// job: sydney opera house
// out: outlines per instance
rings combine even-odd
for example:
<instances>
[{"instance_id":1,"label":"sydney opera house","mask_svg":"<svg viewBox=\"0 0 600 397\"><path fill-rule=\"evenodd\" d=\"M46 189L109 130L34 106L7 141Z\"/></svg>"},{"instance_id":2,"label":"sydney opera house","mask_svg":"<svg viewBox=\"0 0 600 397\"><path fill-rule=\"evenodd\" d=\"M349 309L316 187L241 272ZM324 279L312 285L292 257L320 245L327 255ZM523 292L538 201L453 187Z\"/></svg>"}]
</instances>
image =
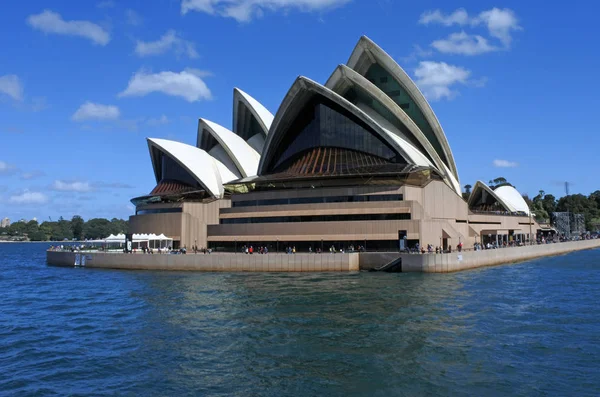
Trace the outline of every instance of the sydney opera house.
<instances>
[{"instance_id":1,"label":"sydney opera house","mask_svg":"<svg viewBox=\"0 0 600 397\"><path fill-rule=\"evenodd\" d=\"M402 247L427 246L453 247L460 243L467 247L475 243L525 241L538 229L523 198L512 186L504 186L493 189L481 182L476 183L468 202L463 200L457 167L446 135L428 102L404 70L387 54L367 37L361 37L347 63L336 68L324 85L302 76L295 80L274 116L254 98L236 87L233 93L233 121L230 129L203 118L199 119L196 145L148 137L147 142L157 185L148 195L131 199L137 211L130 219L131 233L163 233L172 238L176 246L195 246L232 252L244 245L267 246L274 250L293 245L300 251L364 246L366 250L397 250Z\"/></svg>"}]
</instances>

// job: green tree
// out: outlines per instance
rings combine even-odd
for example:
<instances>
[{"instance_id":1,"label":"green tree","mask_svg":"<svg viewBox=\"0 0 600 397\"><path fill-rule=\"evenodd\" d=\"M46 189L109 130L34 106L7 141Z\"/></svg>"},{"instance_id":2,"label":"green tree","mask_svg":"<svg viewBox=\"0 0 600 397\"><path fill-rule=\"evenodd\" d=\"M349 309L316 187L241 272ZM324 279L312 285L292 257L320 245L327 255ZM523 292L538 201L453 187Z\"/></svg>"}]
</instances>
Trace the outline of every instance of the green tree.
<instances>
[{"instance_id":1,"label":"green tree","mask_svg":"<svg viewBox=\"0 0 600 397\"><path fill-rule=\"evenodd\" d=\"M582 194L575 194L573 195L565 196L559 199L556 208L560 212L569 212L583 214L585 218L585 225L587 230L593 230L595 225L595 219L600 218L600 211L596 202L595 199L591 199Z\"/></svg>"},{"instance_id":2,"label":"green tree","mask_svg":"<svg viewBox=\"0 0 600 397\"><path fill-rule=\"evenodd\" d=\"M472 185L468 184L464 186L464 191L462 194L463 199L466 201L468 201L470 197L471 193Z\"/></svg>"},{"instance_id":3,"label":"green tree","mask_svg":"<svg viewBox=\"0 0 600 397\"><path fill-rule=\"evenodd\" d=\"M85 223L82 217L78 215L75 215L71 220L70 224L73 237L78 240L82 240L83 236L83 232Z\"/></svg>"},{"instance_id":4,"label":"green tree","mask_svg":"<svg viewBox=\"0 0 600 397\"><path fill-rule=\"evenodd\" d=\"M99 239L107 236L112 233L111 230L111 223L109 220L101 218L96 218L88 220L85 224L84 231L84 235L86 239Z\"/></svg>"}]
</instances>

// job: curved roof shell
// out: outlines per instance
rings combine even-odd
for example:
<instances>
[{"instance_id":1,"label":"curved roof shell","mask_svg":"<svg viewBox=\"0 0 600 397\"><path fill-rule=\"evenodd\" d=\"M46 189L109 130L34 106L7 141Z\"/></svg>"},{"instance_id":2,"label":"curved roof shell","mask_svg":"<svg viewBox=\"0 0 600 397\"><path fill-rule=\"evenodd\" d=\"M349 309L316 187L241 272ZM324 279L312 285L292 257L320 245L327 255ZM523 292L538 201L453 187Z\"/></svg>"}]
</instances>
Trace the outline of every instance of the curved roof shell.
<instances>
[{"instance_id":1,"label":"curved roof shell","mask_svg":"<svg viewBox=\"0 0 600 397\"><path fill-rule=\"evenodd\" d=\"M209 152L213 152L217 146L221 146L223 150L228 156L230 161L224 161L225 165L229 165L230 171L243 177L251 176L256 174L260 156L252 147L239 136L226 128L216 123L200 118L198 126L197 146L201 149ZM218 154L221 156L223 154L216 148ZM231 169L231 164L235 165L235 169Z\"/></svg>"},{"instance_id":2,"label":"curved roof shell","mask_svg":"<svg viewBox=\"0 0 600 397\"><path fill-rule=\"evenodd\" d=\"M193 146L175 141L155 138L148 138L147 140L157 183L162 179L162 172L156 158L152 154L152 148L156 148L162 153L168 156L184 169L211 195L218 198L222 197L224 191L223 184L228 182L237 178L235 174L231 173L220 161L216 160L205 151Z\"/></svg>"},{"instance_id":3,"label":"curved roof shell","mask_svg":"<svg viewBox=\"0 0 600 397\"><path fill-rule=\"evenodd\" d=\"M232 125L234 133L245 140L260 153L262 150L263 145L274 118L273 114L268 110L259 102L247 93L238 88L234 88L233 99L233 121Z\"/></svg>"},{"instance_id":4,"label":"curved roof shell","mask_svg":"<svg viewBox=\"0 0 600 397\"><path fill-rule=\"evenodd\" d=\"M449 144L441 126L431 107L421 92L405 71L383 50L366 36L362 36L353 51L347 63L348 67L367 77L372 69L373 65L377 65L386 72L386 76L382 76L374 83L377 85L388 84L388 75L399 85L398 95L404 94L408 96L406 105L409 111L407 112L424 133L443 161L454 175L456 180L459 180L457 169ZM386 92L392 99L395 94Z\"/></svg>"},{"instance_id":5,"label":"curved roof shell","mask_svg":"<svg viewBox=\"0 0 600 397\"><path fill-rule=\"evenodd\" d=\"M361 109L331 90L301 75L296 80L285 97L276 115L267 138L259 166L258 174L262 175L267 173L274 154L284 135L299 114L314 96L320 96L334 103L355 116L405 159L407 163L420 166L435 168L427 158L407 140L397 135L388 129L383 127Z\"/></svg>"},{"instance_id":6,"label":"curved roof shell","mask_svg":"<svg viewBox=\"0 0 600 397\"><path fill-rule=\"evenodd\" d=\"M507 204L511 205L515 212L523 212L529 215L530 211L529 207L525 201L520 193L512 186L504 185L506 186L501 186L494 189L494 193Z\"/></svg>"},{"instance_id":7,"label":"curved roof shell","mask_svg":"<svg viewBox=\"0 0 600 397\"><path fill-rule=\"evenodd\" d=\"M512 186L501 186L495 189L490 188L488 185L481 181L477 181L472 190L472 192L468 203L470 208L474 204L475 198L479 190L483 190L488 194L495 198L497 202L505 208L509 212L522 212L530 215L530 209L520 193Z\"/></svg>"},{"instance_id":8,"label":"curved roof shell","mask_svg":"<svg viewBox=\"0 0 600 397\"><path fill-rule=\"evenodd\" d=\"M374 84L352 69L344 65L339 65L330 77L324 86L345 97L352 90L360 91L367 99L359 102L370 109L365 109L362 105L357 105L382 125L387 125L389 129L401 138L408 141L433 163L450 187L461 196L461 188L453 173L447 167L424 134L409 116L393 100Z\"/></svg>"}]
</instances>

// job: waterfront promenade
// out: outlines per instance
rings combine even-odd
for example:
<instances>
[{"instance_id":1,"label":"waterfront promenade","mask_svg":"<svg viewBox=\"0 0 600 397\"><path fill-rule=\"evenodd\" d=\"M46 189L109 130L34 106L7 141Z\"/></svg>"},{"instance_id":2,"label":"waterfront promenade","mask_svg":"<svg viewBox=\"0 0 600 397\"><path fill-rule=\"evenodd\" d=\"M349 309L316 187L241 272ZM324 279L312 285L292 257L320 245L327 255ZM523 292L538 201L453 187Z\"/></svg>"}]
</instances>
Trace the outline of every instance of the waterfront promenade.
<instances>
[{"instance_id":1,"label":"waterfront promenade","mask_svg":"<svg viewBox=\"0 0 600 397\"><path fill-rule=\"evenodd\" d=\"M402 272L446 273L482 267L520 262L546 256L560 255L581 250L600 248L600 239L578 241L477 251L469 251L440 254L400 254L396 252L380 253L369 252L361 253L325 253L321 254L301 253L294 254L272 253L260 255L226 253L173 255L169 254L156 255L76 251L46 251L47 264L57 266L83 266L93 268L106 268L132 270L208 271L209 272L344 272L373 269L402 256Z\"/></svg>"}]
</instances>

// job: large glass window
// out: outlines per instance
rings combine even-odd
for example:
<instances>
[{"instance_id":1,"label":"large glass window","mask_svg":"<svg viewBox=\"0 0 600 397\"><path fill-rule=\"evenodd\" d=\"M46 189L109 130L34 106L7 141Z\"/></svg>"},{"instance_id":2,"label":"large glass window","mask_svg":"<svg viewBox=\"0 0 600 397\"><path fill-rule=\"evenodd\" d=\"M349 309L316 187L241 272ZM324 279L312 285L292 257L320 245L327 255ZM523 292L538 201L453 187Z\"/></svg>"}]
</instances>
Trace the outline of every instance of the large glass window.
<instances>
[{"instance_id":1,"label":"large glass window","mask_svg":"<svg viewBox=\"0 0 600 397\"><path fill-rule=\"evenodd\" d=\"M247 140L259 133L264 133L264 131L257 120L252 113L251 110L246 107L243 102L240 101L238 104L238 115L236 129L236 133L245 140Z\"/></svg>"},{"instance_id":2,"label":"large glass window","mask_svg":"<svg viewBox=\"0 0 600 397\"><path fill-rule=\"evenodd\" d=\"M177 208L164 208L148 209L140 210L136 211L136 215L156 214L165 213L179 213L183 212L181 207Z\"/></svg>"},{"instance_id":3,"label":"large glass window","mask_svg":"<svg viewBox=\"0 0 600 397\"><path fill-rule=\"evenodd\" d=\"M225 218L220 220L220 224L251 224L274 223L310 222L323 222L346 221L375 221L398 220L411 220L411 213L397 213L395 214L364 214L342 215L320 215L298 216L261 217L231 218Z\"/></svg>"},{"instance_id":4,"label":"large glass window","mask_svg":"<svg viewBox=\"0 0 600 397\"><path fill-rule=\"evenodd\" d=\"M325 147L346 149L358 152L367 153L393 163L406 163L404 159L395 152L390 146L374 133L361 121L355 116L347 112L338 105L322 97L314 99L307 104L292 124L290 130L285 133L271 162L269 170L276 172L284 167L297 156L312 148Z\"/></svg>"},{"instance_id":5,"label":"large glass window","mask_svg":"<svg viewBox=\"0 0 600 397\"><path fill-rule=\"evenodd\" d=\"M332 203L359 202L370 202L393 201L403 201L403 194L391 194L383 195L379 195L332 196L311 197L275 199L255 200L232 201L232 207L263 206L299 204Z\"/></svg>"},{"instance_id":6,"label":"large glass window","mask_svg":"<svg viewBox=\"0 0 600 397\"><path fill-rule=\"evenodd\" d=\"M357 89L351 88L342 96L355 105L364 104L372 109L400 131L403 133L406 138L417 148L433 163L433 159L429 155L423 146L407 127L383 104L366 93L361 89Z\"/></svg>"},{"instance_id":7,"label":"large glass window","mask_svg":"<svg viewBox=\"0 0 600 397\"><path fill-rule=\"evenodd\" d=\"M408 93L385 69L375 62L367 72L365 77L371 81L400 106L422 131L431 143L433 147L448 166L448 161L444 154L441 144L435 135L431 126L427 121L424 115ZM385 77L385 83L381 80Z\"/></svg>"},{"instance_id":8,"label":"large glass window","mask_svg":"<svg viewBox=\"0 0 600 397\"><path fill-rule=\"evenodd\" d=\"M162 178L159 182L164 181L175 181L180 182L188 186L202 188L202 187L188 171L186 170L169 156L161 152L159 153L160 157L160 166Z\"/></svg>"}]
</instances>

